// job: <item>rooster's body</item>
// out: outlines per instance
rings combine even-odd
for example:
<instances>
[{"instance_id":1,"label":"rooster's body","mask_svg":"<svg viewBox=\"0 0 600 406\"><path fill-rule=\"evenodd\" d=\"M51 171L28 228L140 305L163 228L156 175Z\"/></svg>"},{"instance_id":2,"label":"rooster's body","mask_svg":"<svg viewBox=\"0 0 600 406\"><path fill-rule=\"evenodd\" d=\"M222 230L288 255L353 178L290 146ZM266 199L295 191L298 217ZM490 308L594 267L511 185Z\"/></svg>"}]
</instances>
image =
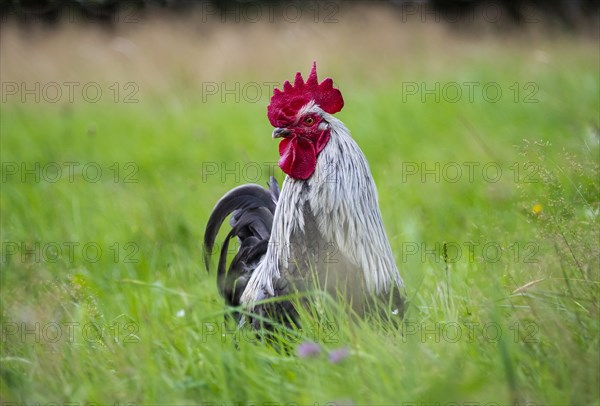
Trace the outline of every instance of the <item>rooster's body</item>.
<instances>
[{"instance_id":1,"label":"rooster's body","mask_svg":"<svg viewBox=\"0 0 600 406\"><path fill-rule=\"evenodd\" d=\"M256 302L316 286L334 295L343 294L354 308L362 312L366 304L375 298L381 298L393 312L401 311L403 282L398 270L384 229L377 198L377 192L366 158L342 122L330 115L342 109L343 101L338 90L332 88L331 78L318 85L315 66L305 84L298 72L294 86L286 82L282 93L276 89L269 108L269 119L276 128L272 137L283 137L280 147L280 167L288 174L279 193L276 181L271 177L268 190L256 185L244 185L230 191L217 204L209 220L205 235L205 247L210 253L222 222L232 212L231 229L222 248L218 274L218 285L228 304L233 306L244 305L257 311ZM227 271L226 260L229 238L238 237L241 246ZM287 301L274 310L290 314L293 310Z\"/></svg>"}]
</instances>

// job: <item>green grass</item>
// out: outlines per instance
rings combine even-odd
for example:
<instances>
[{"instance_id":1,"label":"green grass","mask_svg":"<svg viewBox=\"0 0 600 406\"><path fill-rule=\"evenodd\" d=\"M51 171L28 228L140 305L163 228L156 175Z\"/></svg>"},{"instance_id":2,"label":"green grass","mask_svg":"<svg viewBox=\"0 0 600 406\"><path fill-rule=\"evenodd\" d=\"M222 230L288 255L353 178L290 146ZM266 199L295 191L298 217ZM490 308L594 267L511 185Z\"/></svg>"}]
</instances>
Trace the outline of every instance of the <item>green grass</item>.
<instances>
[{"instance_id":1,"label":"green grass","mask_svg":"<svg viewBox=\"0 0 600 406\"><path fill-rule=\"evenodd\" d=\"M1 400L7 402L80 402L160 404L188 404L204 402L242 402L392 404L407 402L448 402L564 404L600 404L599 279L599 91L597 44L575 46L575 39L549 48L552 64L537 63L520 45L472 53L461 61L440 55L444 68L427 68L427 61L417 58L390 63L388 80L369 80L369 71L360 66L329 72L343 89L346 106L338 115L350 129L370 162L388 235L407 286L409 308L399 331L364 321L350 321L344 313L329 309L325 317L303 312L304 330L286 339L291 348L306 340L319 342L324 351L317 358L302 358L257 341L251 332L222 325L225 310L211 274L205 272L201 262L203 230L212 207L223 193L246 180L243 173L203 175L203 168L277 162L277 146L265 115L266 97L256 103L220 103L216 97L203 104L195 87L175 87L167 94L148 91L140 95L140 103L2 103L2 191L0 203L2 251L1 292L2 316ZM426 82L429 89L436 83L497 82L504 92L502 100L490 104L477 93L472 104L464 97L456 104L402 94L406 82ZM515 103L510 88L516 82L521 88L531 81L536 85L535 103L524 103L522 92ZM338 364L328 362L327 351L347 347L350 355ZM90 182L96 171L82 174L82 166L94 162L103 170L98 182ZM21 172L20 164L43 169L40 181ZM406 169L437 168L438 176L406 173ZM47 181L55 174L49 163L58 163L64 170L57 182ZM70 180L66 162L80 162ZM464 172L457 182L451 182L457 166ZM256 182L265 183L269 174L265 169ZM475 169L471 181L467 164ZM70 255L67 244L77 244ZM538 203L542 213L532 213Z\"/></svg>"}]
</instances>

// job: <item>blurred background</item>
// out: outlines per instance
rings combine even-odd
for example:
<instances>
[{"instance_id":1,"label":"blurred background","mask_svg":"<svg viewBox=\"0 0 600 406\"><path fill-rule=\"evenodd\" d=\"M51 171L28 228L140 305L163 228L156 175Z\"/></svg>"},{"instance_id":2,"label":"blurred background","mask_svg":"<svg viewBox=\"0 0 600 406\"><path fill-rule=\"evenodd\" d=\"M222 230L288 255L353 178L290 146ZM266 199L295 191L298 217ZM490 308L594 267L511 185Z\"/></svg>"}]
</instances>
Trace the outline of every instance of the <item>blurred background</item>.
<instances>
[{"instance_id":1,"label":"blurred background","mask_svg":"<svg viewBox=\"0 0 600 406\"><path fill-rule=\"evenodd\" d=\"M598 2L585 0L521 1L206 1L1 1L0 5L0 151L1 323L0 402L195 404L206 402L233 404L468 404L597 404L600 400L599 244L600 30ZM265 184L271 174L284 181L266 112L272 91L299 71L306 75L315 60L320 78L331 77L343 93L346 107L338 114L367 156L378 190L384 222L410 301L404 325L395 332L336 316L324 331L321 319L308 319L296 342L313 341L322 347L322 355L308 359L278 350L222 322L227 310L215 287L215 275L204 270L201 245L205 224L216 201L229 189L244 183ZM327 352L342 348L349 354L340 363L328 361Z\"/></svg>"},{"instance_id":2,"label":"blurred background","mask_svg":"<svg viewBox=\"0 0 600 406\"><path fill-rule=\"evenodd\" d=\"M89 22L111 23L115 21L115 16L124 10L143 14L163 12L183 14L200 9L221 17L229 13L236 15L244 14L247 19L256 21L257 10L262 9L281 12L286 9L298 9L309 10L325 6L331 10L340 8L372 6L377 3L395 12L402 10L412 14L420 8L426 13L438 20L444 12L446 18L453 22L464 21L476 9L490 17L497 17L488 12L494 10L503 14L507 23L521 24L535 17L553 18L567 26L573 27L581 25L584 19L593 20L593 14L598 12L598 4L590 0L551 0L547 1L533 0L518 1L514 0L426 0L364 1L307 2L303 4L283 0L251 1L228 0L224 1L166 1L150 0L112 1L107 0L57 1L16 1L2 2L1 11L4 16L16 17L23 22L34 19L48 23L58 23L64 16L66 10L74 16L85 19ZM294 16L286 15L286 20Z\"/></svg>"}]
</instances>

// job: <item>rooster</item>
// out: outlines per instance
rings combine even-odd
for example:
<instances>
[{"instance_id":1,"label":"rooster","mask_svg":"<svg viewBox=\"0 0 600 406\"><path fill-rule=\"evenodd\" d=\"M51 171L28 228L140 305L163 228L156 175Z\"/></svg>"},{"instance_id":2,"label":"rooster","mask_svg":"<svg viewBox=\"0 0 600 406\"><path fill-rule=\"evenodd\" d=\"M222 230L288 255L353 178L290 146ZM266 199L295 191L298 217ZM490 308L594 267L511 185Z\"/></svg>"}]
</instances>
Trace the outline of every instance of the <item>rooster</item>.
<instances>
[{"instance_id":1,"label":"rooster","mask_svg":"<svg viewBox=\"0 0 600 406\"><path fill-rule=\"evenodd\" d=\"M375 301L383 304L393 314L402 314L404 284L397 268L383 224L375 186L366 158L344 124L332 115L343 109L344 103L340 90L334 88L331 77L319 83L314 62L306 83L298 71L293 84L286 80L282 90L275 89L267 110L269 122L275 127L271 137L280 140L278 165L286 175L281 190L272 176L266 188L254 184L242 185L226 193L217 203L207 223L204 239L205 264L208 270L215 239L224 220L231 214L231 228L222 245L218 266L217 285L227 304L234 307L241 306L266 317L293 317L295 310L289 301L261 304L264 300L316 287L335 296L341 294L361 314ZM228 268L226 263L230 239L238 237L239 248ZM238 315L241 324L247 319Z\"/></svg>"}]
</instances>

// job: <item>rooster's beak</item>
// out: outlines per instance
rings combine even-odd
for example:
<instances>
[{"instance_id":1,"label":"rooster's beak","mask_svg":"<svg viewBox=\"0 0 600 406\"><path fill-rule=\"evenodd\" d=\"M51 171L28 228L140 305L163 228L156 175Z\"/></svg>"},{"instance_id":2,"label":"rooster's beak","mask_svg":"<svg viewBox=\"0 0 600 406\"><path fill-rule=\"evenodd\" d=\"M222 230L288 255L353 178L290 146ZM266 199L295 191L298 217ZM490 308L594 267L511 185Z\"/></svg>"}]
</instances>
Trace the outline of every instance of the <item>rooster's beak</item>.
<instances>
[{"instance_id":1,"label":"rooster's beak","mask_svg":"<svg viewBox=\"0 0 600 406\"><path fill-rule=\"evenodd\" d=\"M290 132L287 128L275 128L275 129L272 134L272 137L273 139L287 136Z\"/></svg>"}]
</instances>

